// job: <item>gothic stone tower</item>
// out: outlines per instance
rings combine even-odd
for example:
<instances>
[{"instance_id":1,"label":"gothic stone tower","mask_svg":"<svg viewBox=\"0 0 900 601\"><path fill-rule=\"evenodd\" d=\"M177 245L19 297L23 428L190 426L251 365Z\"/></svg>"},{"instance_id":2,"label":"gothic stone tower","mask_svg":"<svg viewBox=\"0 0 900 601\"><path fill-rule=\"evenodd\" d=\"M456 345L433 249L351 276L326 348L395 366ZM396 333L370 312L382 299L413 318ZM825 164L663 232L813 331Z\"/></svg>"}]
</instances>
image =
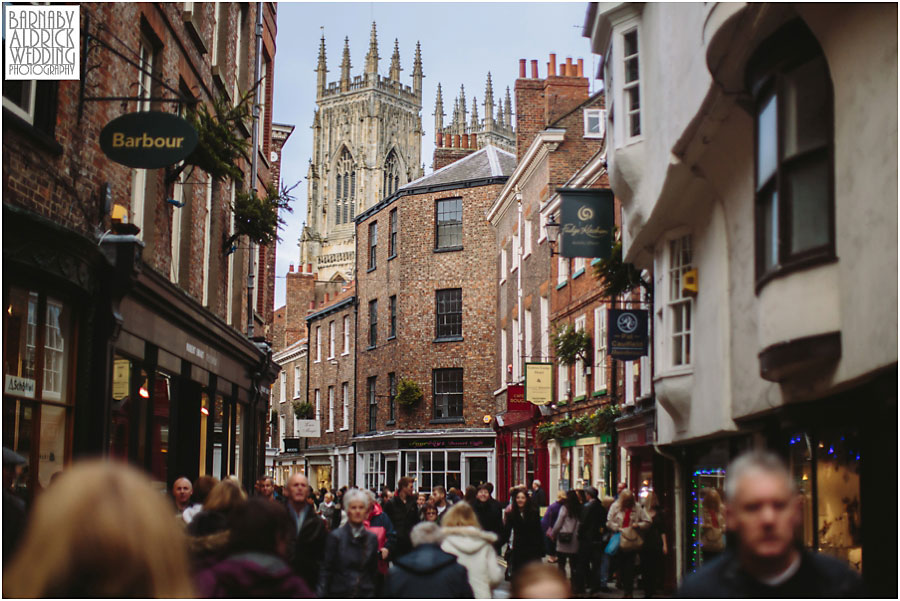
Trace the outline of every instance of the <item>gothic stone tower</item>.
<instances>
[{"instance_id":1,"label":"gothic stone tower","mask_svg":"<svg viewBox=\"0 0 900 601\"><path fill-rule=\"evenodd\" d=\"M369 48L363 75L351 76L349 41L346 37L338 82L328 83L324 34L320 44L317 72L317 109L313 118L314 140L308 175L308 212L306 225L300 240L300 258L303 265L311 264L321 280L352 280L355 262L355 216L379 202L406 183L422 176L421 153L422 126L421 119L423 75L420 48L417 42L412 74L412 87L401 83L399 46L396 39L388 76L378 74L378 52L376 27L373 21Z\"/></svg>"}]
</instances>

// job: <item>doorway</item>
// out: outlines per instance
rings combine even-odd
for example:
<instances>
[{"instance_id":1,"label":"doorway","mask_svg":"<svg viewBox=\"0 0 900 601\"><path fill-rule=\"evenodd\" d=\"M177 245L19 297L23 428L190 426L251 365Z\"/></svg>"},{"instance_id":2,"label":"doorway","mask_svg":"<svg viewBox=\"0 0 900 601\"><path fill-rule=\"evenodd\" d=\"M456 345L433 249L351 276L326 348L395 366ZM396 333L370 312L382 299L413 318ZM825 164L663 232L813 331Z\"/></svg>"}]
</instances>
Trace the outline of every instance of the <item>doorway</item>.
<instances>
[{"instance_id":1,"label":"doorway","mask_svg":"<svg viewBox=\"0 0 900 601\"><path fill-rule=\"evenodd\" d=\"M394 491L398 480L397 475L397 459L387 459L386 462L386 480L385 485Z\"/></svg>"},{"instance_id":2,"label":"doorway","mask_svg":"<svg viewBox=\"0 0 900 601\"><path fill-rule=\"evenodd\" d=\"M467 485L471 485L476 487L488 481L488 457L467 457Z\"/></svg>"}]
</instances>

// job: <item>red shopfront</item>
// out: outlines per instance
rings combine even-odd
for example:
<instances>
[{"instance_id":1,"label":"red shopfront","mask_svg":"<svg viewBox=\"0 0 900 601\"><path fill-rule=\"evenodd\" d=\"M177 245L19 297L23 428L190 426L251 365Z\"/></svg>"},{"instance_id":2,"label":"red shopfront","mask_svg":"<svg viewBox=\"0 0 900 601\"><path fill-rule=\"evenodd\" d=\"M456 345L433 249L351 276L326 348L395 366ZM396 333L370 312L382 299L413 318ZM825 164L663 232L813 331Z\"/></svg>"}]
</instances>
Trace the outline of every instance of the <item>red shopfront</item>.
<instances>
[{"instance_id":1,"label":"red shopfront","mask_svg":"<svg viewBox=\"0 0 900 601\"><path fill-rule=\"evenodd\" d=\"M546 491L549 475L549 462L546 444L537 438L537 426L540 422L541 414L538 406L524 401L524 387L511 385L507 389L507 411L496 416L494 427L497 433L497 479L494 497L504 503L509 500L509 488L522 484L530 488L534 479L540 480Z\"/></svg>"}]
</instances>

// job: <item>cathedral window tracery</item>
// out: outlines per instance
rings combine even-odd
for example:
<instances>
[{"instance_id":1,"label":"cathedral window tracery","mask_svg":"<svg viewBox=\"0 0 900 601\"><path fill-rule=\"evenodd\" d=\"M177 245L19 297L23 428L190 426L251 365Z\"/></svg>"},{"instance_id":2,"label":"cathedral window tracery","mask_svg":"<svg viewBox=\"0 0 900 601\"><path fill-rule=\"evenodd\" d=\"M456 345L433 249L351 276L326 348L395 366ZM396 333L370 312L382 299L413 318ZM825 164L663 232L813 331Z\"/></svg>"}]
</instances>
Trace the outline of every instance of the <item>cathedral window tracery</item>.
<instances>
[{"instance_id":1,"label":"cathedral window tracery","mask_svg":"<svg viewBox=\"0 0 900 601\"><path fill-rule=\"evenodd\" d=\"M335 207L335 225L348 224L355 216L355 210L356 176L353 165L353 158L345 146L342 151L336 169L337 173L335 190L336 190L334 203Z\"/></svg>"},{"instance_id":2,"label":"cathedral window tracery","mask_svg":"<svg viewBox=\"0 0 900 601\"><path fill-rule=\"evenodd\" d=\"M399 187L400 179L399 175L400 171L399 161L394 151L391 151L385 162L384 169L383 182L384 196L387 197L396 192Z\"/></svg>"}]
</instances>

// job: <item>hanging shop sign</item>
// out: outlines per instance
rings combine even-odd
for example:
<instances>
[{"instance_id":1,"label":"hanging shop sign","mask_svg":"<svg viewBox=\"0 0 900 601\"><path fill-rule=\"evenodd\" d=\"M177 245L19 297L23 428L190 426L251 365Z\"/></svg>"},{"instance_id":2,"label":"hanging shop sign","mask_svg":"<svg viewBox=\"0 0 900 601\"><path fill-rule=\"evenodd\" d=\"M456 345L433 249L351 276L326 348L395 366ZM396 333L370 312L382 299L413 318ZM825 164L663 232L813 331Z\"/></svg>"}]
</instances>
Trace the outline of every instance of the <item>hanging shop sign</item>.
<instances>
[{"instance_id":1,"label":"hanging shop sign","mask_svg":"<svg viewBox=\"0 0 900 601\"><path fill-rule=\"evenodd\" d=\"M284 446L284 453L298 453L300 449L300 445L299 438L294 437L290 438L283 438Z\"/></svg>"},{"instance_id":2,"label":"hanging shop sign","mask_svg":"<svg viewBox=\"0 0 900 601\"><path fill-rule=\"evenodd\" d=\"M611 253L614 227L614 197L611 190L603 189L580 189L558 188L557 192L561 195L561 230L559 235L561 256L608 259Z\"/></svg>"},{"instance_id":3,"label":"hanging shop sign","mask_svg":"<svg viewBox=\"0 0 900 601\"><path fill-rule=\"evenodd\" d=\"M608 334L607 347L611 357L622 360L632 360L648 355L648 312L644 310L632 310L610 309L608 316Z\"/></svg>"},{"instance_id":4,"label":"hanging shop sign","mask_svg":"<svg viewBox=\"0 0 900 601\"><path fill-rule=\"evenodd\" d=\"M532 409L532 405L525 400L524 386L519 384L509 384L507 387L507 411L529 411Z\"/></svg>"},{"instance_id":5,"label":"hanging shop sign","mask_svg":"<svg viewBox=\"0 0 900 601\"><path fill-rule=\"evenodd\" d=\"M101 132L99 138L101 149L113 161L134 168L155 169L173 165L184 159L192 153L198 143L198 134L191 124L183 118L173 114L155 111L147 111L122 115L106 125Z\"/></svg>"},{"instance_id":6,"label":"hanging shop sign","mask_svg":"<svg viewBox=\"0 0 900 601\"><path fill-rule=\"evenodd\" d=\"M535 405L547 405L553 401L553 364L549 363L526 363L525 368L525 400Z\"/></svg>"},{"instance_id":7,"label":"hanging shop sign","mask_svg":"<svg viewBox=\"0 0 900 601\"><path fill-rule=\"evenodd\" d=\"M296 430L299 437L319 438L321 435L320 421L315 419L311 420L296 420L295 423L297 426Z\"/></svg>"}]
</instances>

